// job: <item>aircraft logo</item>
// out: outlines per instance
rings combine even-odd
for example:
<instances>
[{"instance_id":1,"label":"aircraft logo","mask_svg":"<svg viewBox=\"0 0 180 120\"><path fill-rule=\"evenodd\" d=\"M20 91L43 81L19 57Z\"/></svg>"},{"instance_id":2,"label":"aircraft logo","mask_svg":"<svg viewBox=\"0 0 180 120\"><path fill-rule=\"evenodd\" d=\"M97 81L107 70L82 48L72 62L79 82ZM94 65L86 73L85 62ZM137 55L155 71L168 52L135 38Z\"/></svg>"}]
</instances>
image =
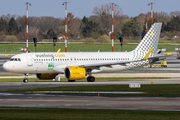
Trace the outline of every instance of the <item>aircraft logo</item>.
<instances>
[{"instance_id":1,"label":"aircraft logo","mask_svg":"<svg viewBox=\"0 0 180 120\"><path fill-rule=\"evenodd\" d=\"M48 70L53 70L54 66L54 63L50 62L48 65Z\"/></svg>"}]
</instances>

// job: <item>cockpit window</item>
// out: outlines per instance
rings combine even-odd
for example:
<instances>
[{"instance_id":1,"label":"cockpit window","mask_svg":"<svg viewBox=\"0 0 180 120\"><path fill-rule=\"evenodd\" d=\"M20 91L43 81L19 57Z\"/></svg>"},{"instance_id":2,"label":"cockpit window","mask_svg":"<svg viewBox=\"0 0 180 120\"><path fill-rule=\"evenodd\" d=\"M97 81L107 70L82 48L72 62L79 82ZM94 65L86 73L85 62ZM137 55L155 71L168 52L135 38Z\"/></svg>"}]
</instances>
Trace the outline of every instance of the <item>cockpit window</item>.
<instances>
[{"instance_id":1,"label":"cockpit window","mask_svg":"<svg viewBox=\"0 0 180 120\"><path fill-rule=\"evenodd\" d=\"M21 61L21 59L19 58L11 58L10 61Z\"/></svg>"}]
</instances>

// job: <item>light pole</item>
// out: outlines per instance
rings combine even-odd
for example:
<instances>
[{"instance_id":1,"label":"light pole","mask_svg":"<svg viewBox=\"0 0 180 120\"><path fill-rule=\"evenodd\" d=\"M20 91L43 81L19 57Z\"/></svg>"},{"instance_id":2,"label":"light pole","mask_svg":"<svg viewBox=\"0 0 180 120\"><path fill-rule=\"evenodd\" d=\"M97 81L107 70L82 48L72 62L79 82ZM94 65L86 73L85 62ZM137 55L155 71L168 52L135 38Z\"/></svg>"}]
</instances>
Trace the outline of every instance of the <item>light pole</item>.
<instances>
[{"instance_id":1,"label":"light pole","mask_svg":"<svg viewBox=\"0 0 180 120\"><path fill-rule=\"evenodd\" d=\"M67 3L69 2L65 2L61 5L65 5L65 52L67 52Z\"/></svg>"},{"instance_id":2,"label":"light pole","mask_svg":"<svg viewBox=\"0 0 180 120\"><path fill-rule=\"evenodd\" d=\"M26 20L26 51L28 54L28 5L32 6L31 5L29 2L24 3L26 4L27 17Z\"/></svg>"},{"instance_id":3,"label":"light pole","mask_svg":"<svg viewBox=\"0 0 180 120\"><path fill-rule=\"evenodd\" d=\"M115 3L111 3L112 5L112 52L114 52L114 4L116 7L116 4Z\"/></svg>"},{"instance_id":4,"label":"light pole","mask_svg":"<svg viewBox=\"0 0 180 120\"><path fill-rule=\"evenodd\" d=\"M146 17L146 34L147 32L147 15Z\"/></svg>"},{"instance_id":5,"label":"light pole","mask_svg":"<svg viewBox=\"0 0 180 120\"><path fill-rule=\"evenodd\" d=\"M147 5L150 6L151 4L151 25L153 25L153 4L156 4L152 2Z\"/></svg>"}]
</instances>

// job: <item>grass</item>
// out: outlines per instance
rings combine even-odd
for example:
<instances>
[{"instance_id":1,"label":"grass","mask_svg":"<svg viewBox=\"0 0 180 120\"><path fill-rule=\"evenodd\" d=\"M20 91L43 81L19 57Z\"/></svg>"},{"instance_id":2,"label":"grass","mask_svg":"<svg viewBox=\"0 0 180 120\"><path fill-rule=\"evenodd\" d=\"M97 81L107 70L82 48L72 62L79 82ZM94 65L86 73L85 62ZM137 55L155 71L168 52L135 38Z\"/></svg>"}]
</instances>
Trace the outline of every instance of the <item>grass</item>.
<instances>
[{"instance_id":1,"label":"grass","mask_svg":"<svg viewBox=\"0 0 180 120\"><path fill-rule=\"evenodd\" d=\"M159 40L159 43L167 44L171 44L180 43L180 41L178 40Z\"/></svg>"},{"instance_id":2,"label":"grass","mask_svg":"<svg viewBox=\"0 0 180 120\"><path fill-rule=\"evenodd\" d=\"M75 120L121 120L146 120L176 120L180 119L180 117L179 112L168 112L148 111L133 111L113 110L92 110L72 109L63 109L43 108L0 108L0 119L3 120L10 120L8 119L15 120L25 120L23 119L30 120Z\"/></svg>"},{"instance_id":3,"label":"grass","mask_svg":"<svg viewBox=\"0 0 180 120\"><path fill-rule=\"evenodd\" d=\"M130 80L145 79L173 79L170 77L104 77L100 78L98 77L97 76L96 81L107 80ZM22 82L23 78L22 79L20 78L0 78L0 82ZM52 80L40 80L36 78L28 78L28 81L31 82L52 82ZM67 81L67 79L65 78L60 78L60 81ZM85 79L79 80L76 81L87 81L86 77ZM11 76L9 75L0 75L1 76ZM11 75L14 76L21 76L19 75ZM56 82L55 80L54 82Z\"/></svg>"},{"instance_id":4,"label":"grass","mask_svg":"<svg viewBox=\"0 0 180 120\"><path fill-rule=\"evenodd\" d=\"M23 76L20 74L0 74L0 76Z\"/></svg>"},{"instance_id":5,"label":"grass","mask_svg":"<svg viewBox=\"0 0 180 120\"><path fill-rule=\"evenodd\" d=\"M141 94L117 94L115 95L121 96L142 96L161 97L180 97L180 85L178 84L169 84L171 85L163 84L152 84L148 85L141 85L141 88L129 88L129 85L98 85L92 86L94 85L86 86L62 86L58 87L42 88L30 89L20 90L6 91L4 92L17 93L31 93L45 91L87 91L85 92L90 91L88 92L93 91L100 92L104 91L113 92L144 92ZM106 95L113 95L115 94L101 94L101 96ZM94 94L92 95L97 95L95 94ZM71 92L70 94L72 94Z\"/></svg>"},{"instance_id":6,"label":"grass","mask_svg":"<svg viewBox=\"0 0 180 120\"><path fill-rule=\"evenodd\" d=\"M103 44L99 45L95 44L96 45L78 44L68 44L68 52L98 52L96 51L100 50L100 52L111 52L112 49L111 44ZM25 47L25 44L0 44L0 53L3 54L12 54L23 53L19 51L21 49L19 48ZM37 52L53 52L53 45L51 44L38 44L37 47ZM173 52L175 47L178 47L178 45L159 45L158 48L166 48L167 52ZM136 48L137 45L123 45L123 51L131 51ZM56 51L58 51L58 49L61 49L61 52L63 52L65 51L64 44L56 44L55 52ZM116 52L120 52L121 50L121 49L120 45L114 45L114 51ZM34 52L35 50L34 46L33 44L29 44L29 51Z\"/></svg>"}]
</instances>

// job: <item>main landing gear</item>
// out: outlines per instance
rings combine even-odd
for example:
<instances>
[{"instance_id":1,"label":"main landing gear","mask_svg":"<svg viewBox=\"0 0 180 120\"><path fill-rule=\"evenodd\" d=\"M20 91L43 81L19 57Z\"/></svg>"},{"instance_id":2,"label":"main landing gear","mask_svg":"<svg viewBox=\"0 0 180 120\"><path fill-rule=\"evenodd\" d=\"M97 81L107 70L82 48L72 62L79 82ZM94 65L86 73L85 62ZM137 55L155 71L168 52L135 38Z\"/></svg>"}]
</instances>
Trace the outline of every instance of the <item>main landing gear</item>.
<instances>
[{"instance_id":1,"label":"main landing gear","mask_svg":"<svg viewBox=\"0 0 180 120\"><path fill-rule=\"evenodd\" d=\"M28 82L28 78L27 78L29 74L27 73L23 74L25 75L25 78L23 80L24 83L27 83Z\"/></svg>"},{"instance_id":2,"label":"main landing gear","mask_svg":"<svg viewBox=\"0 0 180 120\"><path fill-rule=\"evenodd\" d=\"M86 70L88 75L90 76L87 77L87 81L90 82L94 82L95 81L95 77L93 77L91 72L93 71L90 69L88 69Z\"/></svg>"},{"instance_id":3,"label":"main landing gear","mask_svg":"<svg viewBox=\"0 0 180 120\"><path fill-rule=\"evenodd\" d=\"M88 76L87 79L88 82L94 82L95 81L95 77L91 76Z\"/></svg>"}]
</instances>

